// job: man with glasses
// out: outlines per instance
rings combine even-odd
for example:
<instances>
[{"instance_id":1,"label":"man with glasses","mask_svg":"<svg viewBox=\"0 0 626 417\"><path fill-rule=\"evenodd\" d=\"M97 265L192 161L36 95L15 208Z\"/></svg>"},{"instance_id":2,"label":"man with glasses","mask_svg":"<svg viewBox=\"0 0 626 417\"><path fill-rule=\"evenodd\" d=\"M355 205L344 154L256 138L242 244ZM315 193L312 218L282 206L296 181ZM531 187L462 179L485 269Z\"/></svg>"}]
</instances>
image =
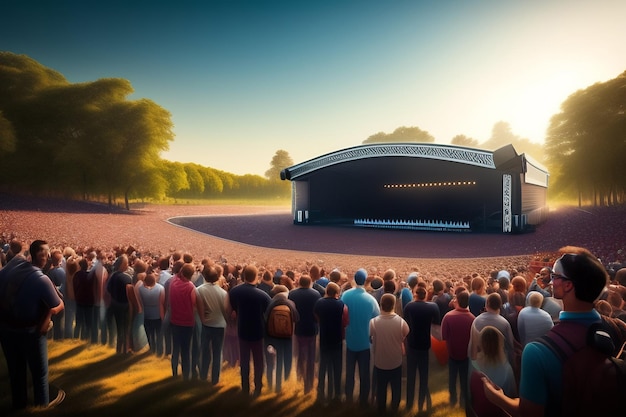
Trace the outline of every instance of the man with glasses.
<instances>
[{"instance_id":1,"label":"man with glasses","mask_svg":"<svg viewBox=\"0 0 626 417\"><path fill-rule=\"evenodd\" d=\"M594 309L594 303L608 283L608 274L597 258L584 248L570 247L563 247L559 252L564 253L555 263L551 277L554 297L563 301L564 308L559 317L560 321L550 332L556 333L557 337L570 338L566 342L584 346L588 329L592 324L601 322L601 317ZM522 357L522 369L520 387L520 398L508 398L502 390L484 379L485 393L490 400L512 415L527 416L564 416L562 395L564 382L562 376L563 362L550 347L543 343L536 341L528 344L524 349Z\"/></svg>"}]
</instances>

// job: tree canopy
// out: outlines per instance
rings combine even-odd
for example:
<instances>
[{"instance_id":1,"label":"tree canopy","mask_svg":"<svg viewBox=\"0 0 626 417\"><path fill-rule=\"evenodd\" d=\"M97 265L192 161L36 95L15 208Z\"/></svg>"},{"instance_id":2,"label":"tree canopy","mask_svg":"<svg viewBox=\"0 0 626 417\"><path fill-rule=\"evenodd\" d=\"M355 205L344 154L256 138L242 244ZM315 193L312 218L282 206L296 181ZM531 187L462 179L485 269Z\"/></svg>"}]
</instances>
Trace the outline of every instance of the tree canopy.
<instances>
[{"instance_id":1,"label":"tree canopy","mask_svg":"<svg viewBox=\"0 0 626 417\"><path fill-rule=\"evenodd\" d=\"M553 185L563 193L577 193L579 200L589 199L598 204L612 204L623 203L626 189L626 177L623 173L623 159L626 149L626 71L615 78L603 83L597 83L572 94L562 103L560 112L551 118L545 145L549 167L558 174Z\"/></svg>"},{"instance_id":2,"label":"tree canopy","mask_svg":"<svg viewBox=\"0 0 626 417\"><path fill-rule=\"evenodd\" d=\"M379 132L370 136L365 140L364 139L363 144L377 143L412 142L430 143L435 141L435 138L426 131L424 131L417 127L407 127L403 126L398 128L389 134L383 132Z\"/></svg>"},{"instance_id":3,"label":"tree canopy","mask_svg":"<svg viewBox=\"0 0 626 417\"><path fill-rule=\"evenodd\" d=\"M0 187L98 199L104 197L111 203L122 197L127 208L131 199L178 197L198 198L231 197L265 193L288 195L288 184L277 185L259 176L237 176L193 163L182 164L163 160L160 156L174 138L172 118L167 110L149 99L129 100L128 96L134 92L129 80L117 78L106 78L84 83L70 83L59 73L43 66L27 56L0 51L0 162L5 170L0 180ZM274 172L294 163L287 152L280 150L272 160L271 179L280 178Z\"/></svg>"}]
</instances>

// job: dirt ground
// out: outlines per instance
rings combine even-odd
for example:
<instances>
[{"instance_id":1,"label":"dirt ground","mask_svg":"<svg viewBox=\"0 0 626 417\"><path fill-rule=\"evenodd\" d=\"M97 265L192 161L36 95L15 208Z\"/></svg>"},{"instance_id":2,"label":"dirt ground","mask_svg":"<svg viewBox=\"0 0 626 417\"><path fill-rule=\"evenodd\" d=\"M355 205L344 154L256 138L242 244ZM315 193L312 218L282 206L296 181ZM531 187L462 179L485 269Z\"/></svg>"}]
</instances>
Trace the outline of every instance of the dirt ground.
<instances>
[{"instance_id":1,"label":"dirt ground","mask_svg":"<svg viewBox=\"0 0 626 417\"><path fill-rule=\"evenodd\" d=\"M305 271L314 263L329 271L336 267L349 274L362 267L379 274L392 267L402 278L415 269L425 276L461 277L474 272L485 274L494 269L526 269L532 259L545 257L566 245L580 245L615 257L626 245L626 214L623 207L615 213L585 211L570 207L552 211L549 221L532 233L514 235L428 232L317 226L298 226L293 224L289 207L255 206L240 206L148 205L127 212L96 204L29 197L18 197L0 193L0 232L5 240L13 236L27 242L37 239L44 239L54 246L111 250L115 247L131 245L144 254L158 255L177 250L191 253L197 260L208 257L216 261L242 265L252 263L272 269L276 268Z\"/></svg>"}]
</instances>

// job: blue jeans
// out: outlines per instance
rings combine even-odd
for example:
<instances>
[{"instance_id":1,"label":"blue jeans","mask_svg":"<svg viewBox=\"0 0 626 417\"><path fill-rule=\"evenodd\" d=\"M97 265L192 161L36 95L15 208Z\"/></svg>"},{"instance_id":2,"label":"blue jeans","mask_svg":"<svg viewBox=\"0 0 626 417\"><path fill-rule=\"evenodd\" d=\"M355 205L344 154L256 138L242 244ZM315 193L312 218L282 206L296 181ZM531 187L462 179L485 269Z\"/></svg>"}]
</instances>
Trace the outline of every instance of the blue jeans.
<instances>
[{"instance_id":1,"label":"blue jeans","mask_svg":"<svg viewBox=\"0 0 626 417\"><path fill-rule=\"evenodd\" d=\"M391 388L392 397L391 406L391 412L396 413L399 407L401 397L402 375L402 365L394 369L386 370L375 367L376 383L376 395L377 409L379 414L384 414L385 412L387 399L387 392L388 384Z\"/></svg>"},{"instance_id":2,"label":"blue jeans","mask_svg":"<svg viewBox=\"0 0 626 417\"><path fill-rule=\"evenodd\" d=\"M274 388L277 393L281 391L282 386L282 382L288 379L292 369L293 349L293 342L291 338L277 338L267 337L265 340L266 373L269 389ZM271 345L275 350L274 354L270 353L267 348Z\"/></svg>"},{"instance_id":3,"label":"blue jeans","mask_svg":"<svg viewBox=\"0 0 626 417\"><path fill-rule=\"evenodd\" d=\"M144 326L151 352L160 357L163 353L163 347L161 333L162 319L144 319Z\"/></svg>"},{"instance_id":4,"label":"blue jeans","mask_svg":"<svg viewBox=\"0 0 626 417\"><path fill-rule=\"evenodd\" d=\"M225 329L223 328L204 326L202 326L201 345L200 376L201 380L207 380L209 367L211 364L211 380L212 384L217 384L219 381L222 363L222 352L224 341Z\"/></svg>"},{"instance_id":5,"label":"blue jeans","mask_svg":"<svg viewBox=\"0 0 626 417\"><path fill-rule=\"evenodd\" d=\"M408 409L412 408L415 394L416 375L419 370L419 389L418 410L421 411L425 400L427 404L427 410L430 410L432 406L431 398L428 386L429 362L429 350L419 350L409 347L407 348L407 384L406 408Z\"/></svg>"},{"instance_id":6,"label":"blue jeans","mask_svg":"<svg viewBox=\"0 0 626 417\"><path fill-rule=\"evenodd\" d=\"M33 386L34 406L48 406L49 400L47 336L39 334L38 328L28 331L20 329L16 330L1 328L0 333L0 340L7 364L12 395L12 405L14 409L24 409L27 405L27 369L30 370Z\"/></svg>"},{"instance_id":7,"label":"blue jeans","mask_svg":"<svg viewBox=\"0 0 626 417\"><path fill-rule=\"evenodd\" d=\"M321 401L325 400L325 393L326 379L328 379L328 385L327 394L329 399L340 398L341 386L341 379L343 360L342 345L338 345L338 346L331 348L320 347L320 358L318 376L317 399Z\"/></svg>"},{"instance_id":8,"label":"blue jeans","mask_svg":"<svg viewBox=\"0 0 626 417\"><path fill-rule=\"evenodd\" d=\"M455 360L450 357L448 362L449 376L449 382L450 404L455 407L457 400L457 375L459 376L460 382L460 393L461 391L460 404L463 408L467 402L468 373L469 359L461 360Z\"/></svg>"},{"instance_id":9,"label":"blue jeans","mask_svg":"<svg viewBox=\"0 0 626 417\"><path fill-rule=\"evenodd\" d=\"M191 377L191 343L194 327L192 326L182 326L171 324L172 338L172 354L171 358L172 372L172 376L177 376L178 372L179 356L181 365L183 379L188 381Z\"/></svg>"},{"instance_id":10,"label":"blue jeans","mask_svg":"<svg viewBox=\"0 0 626 417\"><path fill-rule=\"evenodd\" d=\"M263 339L252 341L250 341L239 338L240 360L240 367L242 392L246 395L250 395L250 382L249 378L250 374L250 357L252 357L254 364L254 382L255 386L254 395L256 396L260 395L262 388L262 382L264 366L263 343Z\"/></svg>"},{"instance_id":11,"label":"blue jeans","mask_svg":"<svg viewBox=\"0 0 626 417\"><path fill-rule=\"evenodd\" d=\"M74 330L74 324L76 313L76 304L74 300L68 299L67 296L64 300L65 309L64 307L64 327L63 332L64 338L68 339L73 338Z\"/></svg>"},{"instance_id":12,"label":"blue jeans","mask_svg":"<svg viewBox=\"0 0 626 417\"><path fill-rule=\"evenodd\" d=\"M367 406L371 382L370 369L370 349L359 351L353 351L349 349L346 349L346 379L345 383L346 399L347 402L352 402L353 400L355 380L355 373L356 365L358 364L360 386L359 403L362 406Z\"/></svg>"}]
</instances>

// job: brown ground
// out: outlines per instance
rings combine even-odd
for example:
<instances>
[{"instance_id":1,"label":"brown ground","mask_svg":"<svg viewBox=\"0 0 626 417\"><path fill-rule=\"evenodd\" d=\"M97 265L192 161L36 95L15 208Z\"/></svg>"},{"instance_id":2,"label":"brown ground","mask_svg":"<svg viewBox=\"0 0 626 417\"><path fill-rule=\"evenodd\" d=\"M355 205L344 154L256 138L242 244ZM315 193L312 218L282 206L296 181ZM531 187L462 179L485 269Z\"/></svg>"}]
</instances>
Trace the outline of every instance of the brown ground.
<instances>
[{"instance_id":1,"label":"brown ground","mask_svg":"<svg viewBox=\"0 0 626 417\"><path fill-rule=\"evenodd\" d=\"M516 235L420 232L292 225L289 207L251 206L234 206L150 205L130 213L100 205L40 198L18 197L0 193L0 232L6 241L12 234L26 242L41 238L56 246L91 247L107 249L131 245L144 254L168 254L175 249L189 252L197 259L207 256L216 261L227 261L232 264L254 263L271 268L304 270L314 263L329 270L337 267L349 273L361 267L380 273L389 268L394 268L402 278L415 268L424 274L460 277L474 272L485 273L493 269L528 267L530 260L554 252L560 247L570 244L588 247L607 262L621 257L626 246L626 211L624 207L583 211L573 208L564 208L553 212L549 221L532 233ZM195 216L189 219L171 219L179 216ZM186 225L181 227L167 220Z\"/></svg>"}]
</instances>

